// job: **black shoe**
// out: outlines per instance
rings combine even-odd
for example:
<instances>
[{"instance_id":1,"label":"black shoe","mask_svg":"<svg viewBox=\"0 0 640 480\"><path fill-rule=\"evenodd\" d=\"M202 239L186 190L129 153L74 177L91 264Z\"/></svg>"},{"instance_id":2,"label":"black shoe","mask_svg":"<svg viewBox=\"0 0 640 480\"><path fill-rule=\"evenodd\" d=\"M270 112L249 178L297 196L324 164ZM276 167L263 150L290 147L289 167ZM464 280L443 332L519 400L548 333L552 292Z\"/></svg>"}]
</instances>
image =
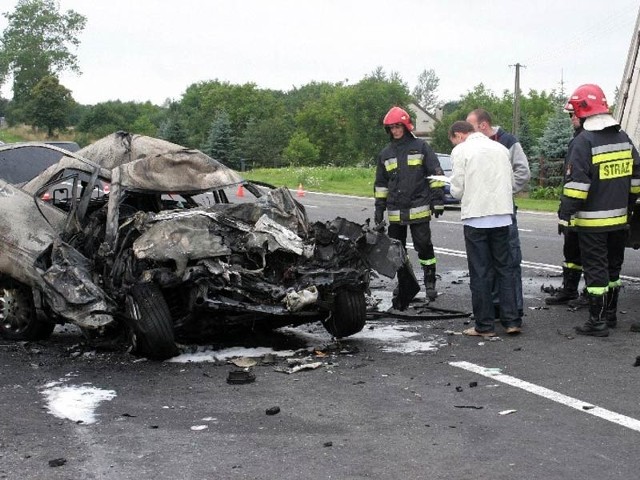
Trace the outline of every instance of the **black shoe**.
<instances>
[{"instance_id":1,"label":"black shoe","mask_svg":"<svg viewBox=\"0 0 640 480\"><path fill-rule=\"evenodd\" d=\"M553 295L545 299L545 303L548 305L556 305L567 304L571 301L577 299L579 295L577 291L568 291L561 289L556 291Z\"/></svg>"},{"instance_id":2,"label":"black shoe","mask_svg":"<svg viewBox=\"0 0 640 480\"><path fill-rule=\"evenodd\" d=\"M595 328L587 322L584 326L575 326L575 330L577 334L586 336L603 337L608 337L609 333L606 323L603 328Z\"/></svg>"}]
</instances>

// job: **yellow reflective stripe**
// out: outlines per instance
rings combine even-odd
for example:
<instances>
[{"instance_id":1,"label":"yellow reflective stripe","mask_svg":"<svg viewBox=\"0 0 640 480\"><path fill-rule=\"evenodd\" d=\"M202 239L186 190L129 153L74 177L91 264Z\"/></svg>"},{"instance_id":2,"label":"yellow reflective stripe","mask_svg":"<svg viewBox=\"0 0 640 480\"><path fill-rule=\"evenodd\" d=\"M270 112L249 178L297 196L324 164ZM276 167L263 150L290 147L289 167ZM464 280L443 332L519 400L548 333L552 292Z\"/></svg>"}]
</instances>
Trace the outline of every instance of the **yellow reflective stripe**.
<instances>
[{"instance_id":1,"label":"yellow reflective stripe","mask_svg":"<svg viewBox=\"0 0 640 480\"><path fill-rule=\"evenodd\" d=\"M377 198L387 198L388 196L388 188L384 187L374 187L374 197Z\"/></svg>"},{"instance_id":2,"label":"yellow reflective stripe","mask_svg":"<svg viewBox=\"0 0 640 480\"><path fill-rule=\"evenodd\" d=\"M388 210L387 215L388 213L388 218L389 222L399 222L400 220L400 211L398 210Z\"/></svg>"},{"instance_id":3,"label":"yellow reflective stripe","mask_svg":"<svg viewBox=\"0 0 640 480\"><path fill-rule=\"evenodd\" d=\"M390 171L396 169L397 167L397 159L395 158L391 158L384 161L384 164L386 171Z\"/></svg>"},{"instance_id":4,"label":"yellow reflective stripe","mask_svg":"<svg viewBox=\"0 0 640 480\"><path fill-rule=\"evenodd\" d=\"M570 198L581 199L586 199L588 194L588 192L586 191L578 190L565 187L564 189L563 187L563 195L564 195Z\"/></svg>"},{"instance_id":5,"label":"yellow reflective stripe","mask_svg":"<svg viewBox=\"0 0 640 480\"><path fill-rule=\"evenodd\" d=\"M563 266L569 269L578 270L578 271L582 271L582 266L574 263L567 262L563 262Z\"/></svg>"},{"instance_id":6,"label":"yellow reflective stripe","mask_svg":"<svg viewBox=\"0 0 640 480\"><path fill-rule=\"evenodd\" d=\"M581 227L603 227L612 226L623 225L627 223L627 214L620 216L616 217L602 218L574 218L573 225Z\"/></svg>"},{"instance_id":7,"label":"yellow reflective stripe","mask_svg":"<svg viewBox=\"0 0 640 480\"><path fill-rule=\"evenodd\" d=\"M429 217L431 214L432 213L428 210L426 211L411 213L409 215L409 219L411 220Z\"/></svg>"},{"instance_id":8,"label":"yellow reflective stripe","mask_svg":"<svg viewBox=\"0 0 640 480\"><path fill-rule=\"evenodd\" d=\"M434 265L437 263L435 257L433 257L433 258L425 260L419 259L419 261L420 265L425 266Z\"/></svg>"},{"instance_id":9,"label":"yellow reflective stripe","mask_svg":"<svg viewBox=\"0 0 640 480\"><path fill-rule=\"evenodd\" d=\"M636 194L640 194L640 186L631 186L630 191L630 193Z\"/></svg>"},{"instance_id":10,"label":"yellow reflective stripe","mask_svg":"<svg viewBox=\"0 0 640 480\"><path fill-rule=\"evenodd\" d=\"M616 279L618 280L610 281L608 287L610 288L614 288L622 286L622 282L621 279Z\"/></svg>"},{"instance_id":11,"label":"yellow reflective stripe","mask_svg":"<svg viewBox=\"0 0 640 480\"><path fill-rule=\"evenodd\" d=\"M408 166L421 166L422 164L422 159L408 159L407 162Z\"/></svg>"},{"instance_id":12,"label":"yellow reflective stripe","mask_svg":"<svg viewBox=\"0 0 640 480\"><path fill-rule=\"evenodd\" d=\"M587 287L587 290L589 294L597 296L602 296L606 294L608 290L608 287Z\"/></svg>"},{"instance_id":13,"label":"yellow reflective stripe","mask_svg":"<svg viewBox=\"0 0 640 480\"><path fill-rule=\"evenodd\" d=\"M592 163L595 165L604 162L617 160L621 160L632 159L632 155L631 150L626 150L624 151L617 151L604 153L594 154L592 157Z\"/></svg>"},{"instance_id":14,"label":"yellow reflective stripe","mask_svg":"<svg viewBox=\"0 0 640 480\"><path fill-rule=\"evenodd\" d=\"M610 179L631 176L633 160L631 159L621 160L608 162L600 165L599 168L599 175L600 179Z\"/></svg>"},{"instance_id":15,"label":"yellow reflective stripe","mask_svg":"<svg viewBox=\"0 0 640 480\"><path fill-rule=\"evenodd\" d=\"M430 180L429 184L431 188L442 188L445 186L445 182L433 180Z\"/></svg>"}]
</instances>

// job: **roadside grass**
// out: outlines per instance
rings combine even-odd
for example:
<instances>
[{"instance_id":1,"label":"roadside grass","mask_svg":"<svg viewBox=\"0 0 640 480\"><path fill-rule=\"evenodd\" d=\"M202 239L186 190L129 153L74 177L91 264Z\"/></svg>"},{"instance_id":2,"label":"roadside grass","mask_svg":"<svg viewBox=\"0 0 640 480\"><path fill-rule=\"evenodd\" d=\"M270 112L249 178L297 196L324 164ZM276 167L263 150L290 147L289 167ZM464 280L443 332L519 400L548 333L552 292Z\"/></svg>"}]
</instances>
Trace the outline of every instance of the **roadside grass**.
<instances>
[{"instance_id":1,"label":"roadside grass","mask_svg":"<svg viewBox=\"0 0 640 480\"><path fill-rule=\"evenodd\" d=\"M292 190L297 190L300 185L306 190L327 193L335 193L366 197L373 197L373 183L375 176L375 168L345 167L286 167L277 169L261 168L248 171L241 173L248 180L258 181L271 184L277 187L285 186ZM519 209L524 210L555 212L558 208L559 200L539 199L530 199L525 192L516 196L515 202Z\"/></svg>"},{"instance_id":2,"label":"roadside grass","mask_svg":"<svg viewBox=\"0 0 640 480\"><path fill-rule=\"evenodd\" d=\"M35 129L29 126L22 125L20 126L15 126L3 129L0 130L0 141L7 143L19 142L40 141L56 140L57 141L75 141L75 136L73 132L62 133L53 138L47 138L47 134L46 130L41 130Z\"/></svg>"}]
</instances>

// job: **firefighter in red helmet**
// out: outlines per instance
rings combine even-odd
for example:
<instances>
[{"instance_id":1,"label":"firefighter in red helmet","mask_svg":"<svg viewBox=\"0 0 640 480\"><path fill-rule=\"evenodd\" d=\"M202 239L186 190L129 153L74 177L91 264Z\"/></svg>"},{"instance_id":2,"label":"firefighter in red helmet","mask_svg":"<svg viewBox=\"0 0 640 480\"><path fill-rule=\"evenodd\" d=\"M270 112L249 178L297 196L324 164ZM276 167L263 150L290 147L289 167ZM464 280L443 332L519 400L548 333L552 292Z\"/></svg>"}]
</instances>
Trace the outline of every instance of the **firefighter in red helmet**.
<instances>
[{"instance_id":1,"label":"firefighter in red helmet","mask_svg":"<svg viewBox=\"0 0 640 480\"><path fill-rule=\"evenodd\" d=\"M559 211L560 226L578 232L579 247L589 302L589 316L584 325L575 327L578 334L601 337L608 336L610 328L615 328L617 324L617 304L621 284L620 275L628 231L629 208L632 208L640 191L640 157L631 140L610 113L605 95L598 85L586 84L577 88L567 101L583 129L573 140L565 162L564 182Z\"/></svg>"},{"instance_id":2,"label":"firefighter in red helmet","mask_svg":"<svg viewBox=\"0 0 640 480\"><path fill-rule=\"evenodd\" d=\"M414 247L423 270L427 299L431 301L437 298L436 281L436 260L431 236L430 223L431 216L439 217L444 211L443 198L443 181L427 178L434 175L443 175L443 171L436 155L427 143L416 137L412 132L414 128L408 113L400 107L394 106L388 111L383 120L384 127L390 137L390 142L378 155L374 187L375 203L375 223L379 225L383 224L386 209L389 223L388 234L406 246L407 231L410 227Z\"/></svg>"}]
</instances>

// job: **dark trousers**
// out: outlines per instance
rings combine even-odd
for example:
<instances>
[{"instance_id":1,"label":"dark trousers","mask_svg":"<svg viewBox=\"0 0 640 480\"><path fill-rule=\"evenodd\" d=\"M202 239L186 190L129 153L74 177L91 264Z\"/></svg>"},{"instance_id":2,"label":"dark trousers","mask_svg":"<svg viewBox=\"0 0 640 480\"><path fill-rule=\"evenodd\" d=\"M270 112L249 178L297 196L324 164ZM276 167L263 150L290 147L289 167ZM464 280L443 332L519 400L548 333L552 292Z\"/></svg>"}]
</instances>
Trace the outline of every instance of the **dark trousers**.
<instances>
[{"instance_id":1,"label":"dark trousers","mask_svg":"<svg viewBox=\"0 0 640 480\"><path fill-rule=\"evenodd\" d=\"M407 225L396 223L389 224L388 233L389 237L399 240L406 249L406 244L408 227L410 228L414 247L417 252L421 264L424 265L431 260L435 260L435 256L434 249L431 238L430 222L427 221L419 223L414 223Z\"/></svg>"},{"instance_id":2,"label":"dark trousers","mask_svg":"<svg viewBox=\"0 0 640 480\"><path fill-rule=\"evenodd\" d=\"M464 225L464 234L470 277L472 304L476 330L480 332L493 331L495 322L492 295L493 277L497 280L500 309L500 319L503 327L521 326L523 320L518 316L516 285L516 274L511 250L509 246L510 230L508 226L493 228L476 228Z\"/></svg>"},{"instance_id":3,"label":"dark trousers","mask_svg":"<svg viewBox=\"0 0 640 480\"><path fill-rule=\"evenodd\" d=\"M624 253L628 233L626 229L606 232L590 232L580 231L578 235L585 281L589 293L599 295L608 288L610 282L615 282L619 280L621 268L624 260Z\"/></svg>"},{"instance_id":4,"label":"dark trousers","mask_svg":"<svg viewBox=\"0 0 640 480\"><path fill-rule=\"evenodd\" d=\"M564 266L575 269L579 269L582 265L578 235L574 230L569 230L564 236L563 248Z\"/></svg>"},{"instance_id":5,"label":"dark trousers","mask_svg":"<svg viewBox=\"0 0 640 480\"><path fill-rule=\"evenodd\" d=\"M514 270L517 307L518 311L523 311L524 307L522 284L522 276L521 269L522 255L516 216L514 206L514 213L512 216L512 223L509 227L509 249L511 250L512 266ZM497 277L494 277L493 282L493 303L497 305L499 302L499 287L497 281Z\"/></svg>"}]
</instances>

